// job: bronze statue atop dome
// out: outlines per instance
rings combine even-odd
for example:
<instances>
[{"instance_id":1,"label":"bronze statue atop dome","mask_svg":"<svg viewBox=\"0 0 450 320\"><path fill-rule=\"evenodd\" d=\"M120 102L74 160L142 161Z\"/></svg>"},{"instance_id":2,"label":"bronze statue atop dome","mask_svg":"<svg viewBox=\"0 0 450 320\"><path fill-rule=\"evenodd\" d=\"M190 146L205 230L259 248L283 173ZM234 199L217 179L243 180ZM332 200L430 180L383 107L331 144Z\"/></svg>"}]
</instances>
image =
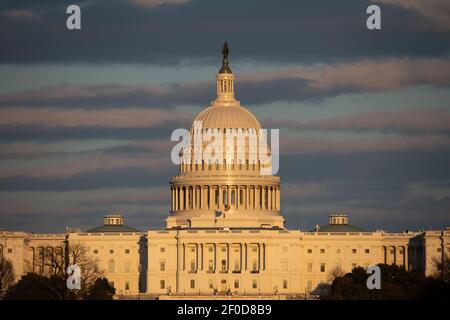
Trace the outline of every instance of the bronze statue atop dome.
<instances>
[{"instance_id":1,"label":"bronze statue atop dome","mask_svg":"<svg viewBox=\"0 0 450 320\"><path fill-rule=\"evenodd\" d=\"M225 42L222 49L222 53L224 58L228 58L228 55L229 51L227 42Z\"/></svg>"},{"instance_id":2,"label":"bronze statue atop dome","mask_svg":"<svg viewBox=\"0 0 450 320\"><path fill-rule=\"evenodd\" d=\"M219 69L219 73L232 73L232 72L228 65L228 56L229 50L227 42L225 42L222 49L223 58L222 61L222 66L220 70Z\"/></svg>"}]
</instances>

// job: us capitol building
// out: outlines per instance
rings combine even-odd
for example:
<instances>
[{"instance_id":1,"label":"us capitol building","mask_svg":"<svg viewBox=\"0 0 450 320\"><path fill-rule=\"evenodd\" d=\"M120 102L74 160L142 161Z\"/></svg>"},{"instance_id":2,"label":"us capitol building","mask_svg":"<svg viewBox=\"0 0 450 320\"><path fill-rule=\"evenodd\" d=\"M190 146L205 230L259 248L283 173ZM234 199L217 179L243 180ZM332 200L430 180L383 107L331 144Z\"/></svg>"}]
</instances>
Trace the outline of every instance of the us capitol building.
<instances>
[{"instance_id":1,"label":"us capitol building","mask_svg":"<svg viewBox=\"0 0 450 320\"><path fill-rule=\"evenodd\" d=\"M423 270L428 276L436 272L434 260L441 260L450 247L450 229L419 232L390 233L382 231L366 231L349 223L349 217L344 214L330 214L329 225L319 226L309 232L287 229L281 211L280 177L260 174L259 162L251 161L247 151L246 162L213 164L203 161L199 164L180 163L180 174L171 178L171 211L166 220L166 228L161 230L140 231L125 225L123 215L105 215L103 225L83 232L69 231L63 234L38 234L14 231L0 231L0 258L12 261L16 279L29 272L46 273L45 252L50 251L63 253L70 244L82 244L114 287L118 296L136 297L137 295L162 298L203 297L288 297L317 291L321 284L330 282L333 270L349 272L356 266L366 267L380 263L395 264L409 269ZM202 130L257 132L262 129L257 118L234 98L234 76L228 64L228 51L225 47L222 66L217 75L217 98L194 119L202 122Z\"/></svg>"}]
</instances>

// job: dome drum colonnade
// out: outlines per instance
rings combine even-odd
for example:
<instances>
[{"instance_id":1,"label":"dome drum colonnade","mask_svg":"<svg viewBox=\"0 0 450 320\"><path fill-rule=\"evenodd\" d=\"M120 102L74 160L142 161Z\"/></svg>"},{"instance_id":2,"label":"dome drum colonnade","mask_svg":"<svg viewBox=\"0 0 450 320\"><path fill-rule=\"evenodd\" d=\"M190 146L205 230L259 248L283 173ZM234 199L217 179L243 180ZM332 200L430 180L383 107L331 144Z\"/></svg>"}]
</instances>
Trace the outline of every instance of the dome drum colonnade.
<instances>
[{"instance_id":1,"label":"dome drum colonnade","mask_svg":"<svg viewBox=\"0 0 450 320\"><path fill-rule=\"evenodd\" d=\"M171 178L171 215L167 219L167 227L196 227L192 223L192 217L214 218L219 212L228 214L228 227L261 227L263 221L264 227L283 227L284 220L280 213L280 180L278 176L261 174L261 169L271 167L270 158L271 152L266 142L260 137L261 131L261 125L254 115L236 100L234 94L234 75L228 65L228 51L225 47L223 53L222 67L216 77L217 98L210 105L196 116L190 131L191 137L198 133L202 137L218 133L222 144L222 149L217 149L221 153L220 162L205 156L204 151L207 145L202 139L200 143L201 157L194 159L193 154L200 149L191 143L190 147L191 154L184 158L180 166L180 174ZM249 224L242 225L242 219L246 220ZM236 220L236 224L232 222L231 213Z\"/></svg>"}]
</instances>

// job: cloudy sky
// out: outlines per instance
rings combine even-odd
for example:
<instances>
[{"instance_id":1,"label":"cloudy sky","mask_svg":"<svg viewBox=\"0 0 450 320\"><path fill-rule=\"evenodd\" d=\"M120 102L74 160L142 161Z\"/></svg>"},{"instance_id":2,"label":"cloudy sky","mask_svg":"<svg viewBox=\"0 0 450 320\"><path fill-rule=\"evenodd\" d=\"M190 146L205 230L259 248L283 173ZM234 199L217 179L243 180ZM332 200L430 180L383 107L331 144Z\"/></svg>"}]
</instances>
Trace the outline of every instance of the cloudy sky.
<instances>
[{"instance_id":1,"label":"cloudy sky","mask_svg":"<svg viewBox=\"0 0 450 320\"><path fill-rule=\"evenodd\" d=\"M215 99L214 77L220 64L222 43L227 40L230 46L230 64L236 76L237 98L257 116L265 128L280 128L282 196L282 210L289 228L310 229L316 224L326 224L330 213L348 213L353 224L369 229L393 230L441 228L450 224L450 0L298 0L294 1L132 0L0 0L0 228L40 232L63 232L67 226L85 229L100 224L102 215L118 211L126 215L127 224L144 230L162 227L169 210L169 178L177 173L177 167L170 162L170 134L173 129L189 127L193 116ZM66 27L66 7L78 3L82 12L82 30L69 32ZM366 9L371 3L381 6L382 30L366 29Z\"/></svg>"}]
</instances>

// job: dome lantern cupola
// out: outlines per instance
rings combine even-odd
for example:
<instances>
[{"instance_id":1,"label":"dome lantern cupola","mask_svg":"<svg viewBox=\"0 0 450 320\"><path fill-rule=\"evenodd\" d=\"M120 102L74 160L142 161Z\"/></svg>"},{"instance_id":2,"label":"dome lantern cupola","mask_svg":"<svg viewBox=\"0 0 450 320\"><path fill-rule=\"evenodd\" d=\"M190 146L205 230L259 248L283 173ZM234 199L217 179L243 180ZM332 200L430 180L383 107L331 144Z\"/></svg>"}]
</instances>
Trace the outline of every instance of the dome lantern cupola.
<instances>
[{"instance_id":1,"label":"dome lantern cupola","mask_svg":"<svg viewBox=\"0 0 450 320\"><path fill-rule=\"evenodd\" d=\"M223 56L222 61L222 66L218 73L216 77L217 85L217 97L216 102L225 102L225 104L218 103L217 106L226 105L226 102L235 102L234 91L234 75L231 70L228 64L228 55L229 51L227 43L225 41L222 51Z\"/></svg>"},{"instance_id":2,"label":"dome lantern cupola","mask_svg":"<svg viewBox=\"0 0 450 320\"><path fill-rule=\"evenodd\" d=\"M226 41L222 49L222 65L216 77L217 91L217 98L195 117L190 132L191 136L200 138L200 143L191 142L187 147L190 152L181 162L179 175L171 178L171 214L166 220L167 228L269 228L284 229L284 220L280 211L280 180L278 176L263 173L271 166L261 154L265 149L270 157L270 149L266 142L259 139L262 128L256 117L235 98L234 85L234 75L229 66L228 56L229 50ZM211 141L218 142L216 147Z\"/></svg>"}]
</instances>

